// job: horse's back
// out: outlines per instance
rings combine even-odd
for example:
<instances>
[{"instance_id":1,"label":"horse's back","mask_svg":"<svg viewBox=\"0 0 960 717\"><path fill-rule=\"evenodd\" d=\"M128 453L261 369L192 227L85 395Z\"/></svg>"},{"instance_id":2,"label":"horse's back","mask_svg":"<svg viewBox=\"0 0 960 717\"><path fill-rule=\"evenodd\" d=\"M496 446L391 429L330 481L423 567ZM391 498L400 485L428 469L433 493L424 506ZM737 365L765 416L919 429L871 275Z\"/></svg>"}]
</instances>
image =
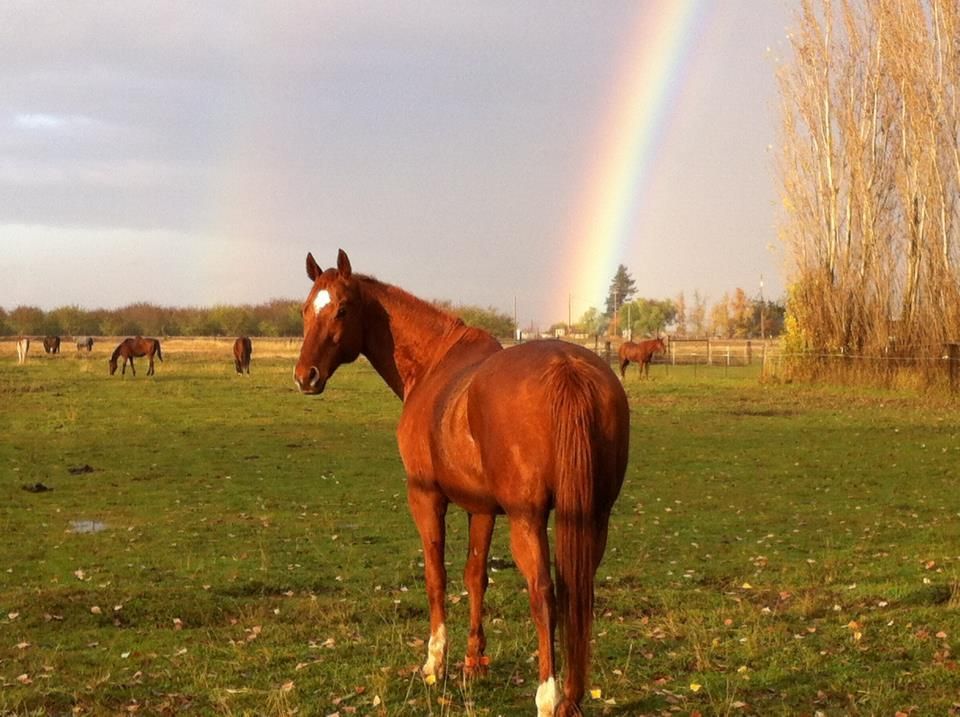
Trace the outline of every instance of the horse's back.
<instances>
[{"instance_id":1,"label":"horse's back","mask_svg":"<svg viewBox=\"0 0 960 717\"><path fill-rule=\"evenodd\" d=\"M557 456L562 454L559 443L571 426L588 434L593 453L596 475L609 487L602 501L611 504L621 485L626 466L629 435L629 407L622 385L608 365L593 352L578 345L557 341L539 341L519 345L490 356L478 369L470 384L467 409L471 435L478 446L485 475L527 484L527 490L542 491L549 499L558 470Z\"/></svg>"}]
</instances>

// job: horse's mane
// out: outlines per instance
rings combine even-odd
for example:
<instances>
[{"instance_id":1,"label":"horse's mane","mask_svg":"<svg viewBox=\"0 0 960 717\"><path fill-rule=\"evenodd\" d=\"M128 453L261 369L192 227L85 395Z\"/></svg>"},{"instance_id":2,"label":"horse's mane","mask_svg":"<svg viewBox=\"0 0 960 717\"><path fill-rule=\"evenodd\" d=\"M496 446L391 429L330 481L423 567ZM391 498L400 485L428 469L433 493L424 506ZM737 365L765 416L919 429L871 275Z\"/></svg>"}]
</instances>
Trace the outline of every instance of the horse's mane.
<instances>
[{"instance_id":1,"label":"horse's mane","mask_svg":"<svg viewBox=\"0 0 960 717\"><path fill-rule=\"evenodd\" d=\"M382 281L373 276L361 274L354 274L353 279L357 280L363 288L381 297L387 297L390 303L397 304L416 314L419 318L431 322L448 330L460 326L464 326L463 320L435 304L419 298L399 287Z\"/></svg>"}]
</instances>

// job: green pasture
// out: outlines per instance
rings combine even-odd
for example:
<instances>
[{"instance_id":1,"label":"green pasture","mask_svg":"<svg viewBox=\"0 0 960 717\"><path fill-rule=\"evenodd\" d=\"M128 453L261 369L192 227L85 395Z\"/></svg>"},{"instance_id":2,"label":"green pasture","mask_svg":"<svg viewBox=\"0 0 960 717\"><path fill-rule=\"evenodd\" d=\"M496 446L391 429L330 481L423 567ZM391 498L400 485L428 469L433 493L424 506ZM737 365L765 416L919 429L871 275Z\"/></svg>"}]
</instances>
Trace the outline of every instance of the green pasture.
<instances>
[{"instance_id":1,"label":"green pasture","mask_svg":"<svg viewBox=\"0 0 960 717\"><path fill-rule=\"evenodd\" d=\"M487 622L491 669L487 679L465 684L459 676L468 621L462 576L466 520L457 509L449 514L449 658L447 678L430 687L419 676L428 630L419 541L407 512L403 476L393 437L400 404L364 361L341 369L320 398L298 395L290 378L296 347L259 354L255 343L251 377L237 377L226 342L188 351L167 343L155 377L107 376L105 345L91 355L31 356L18 367L10 343L0 350L0 715L534 715L536 645L526 598L500 525L492 552ZM600 572L587 715L945 715L960 712L960 589L960 415L949 397L759 382L756 369L657 368L644 383L631 371L626 381L632 410L631 460Z\"/></svg>"}]
</instances>

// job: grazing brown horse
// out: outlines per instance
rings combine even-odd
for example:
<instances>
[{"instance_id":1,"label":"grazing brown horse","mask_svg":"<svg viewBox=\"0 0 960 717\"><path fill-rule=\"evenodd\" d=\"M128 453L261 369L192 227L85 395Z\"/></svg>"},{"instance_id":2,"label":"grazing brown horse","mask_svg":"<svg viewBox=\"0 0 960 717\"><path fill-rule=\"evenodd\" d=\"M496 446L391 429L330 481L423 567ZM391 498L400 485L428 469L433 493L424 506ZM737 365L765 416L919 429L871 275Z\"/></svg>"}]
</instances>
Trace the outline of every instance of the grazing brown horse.
<instances>
[{"instance_id":1,"label":"grazing brown horse","mask_svg":"<svg viewBox=\"0 0 960 717\"><path fill-rule=\"evenodd\" d=\"M313 285L303 306L304 340L293 377L303 394L320 394L337 367L363 354L403 403L398 429L398 444L407 477L408 503L422 541L430 616L430 635L424 673L430 681L444 671L447 634L445 626L446 574L444 559L446 510L453 501L469 515L469 548L464 581L469 593L470 619L465 665L467 675L484 674L488 662L482 616L489 547L497 514L508 515L513 559L526 580L532 617L538 634L539 684L535 699L539 716L578 716L587 678L594 598L594 577L606 545L610 512L622 485L628 456L629 408L620 380L597 355L577 345L556 341L533 341L504 350L494 337L395 287L353 272L347 255L341 249L335 269L321 270L310 253L306 261L307 274ZM555 627L561 627L565 671L562 696L556 681ZM555 509L555 594L547 529L550 510Z\"/></svg>"},{"instance_id":2,"label":"grazing brown horse","mask_svg":"<svg viewBox=\"0 0 960 717\"><path fill-rule=\"evenodd\" d=\"M236 339L233 348L236 372L242 375L245 371L248 376L250 372L250 363L252 351L252 343L249 337L241 336Z\"/></svg>"},{"instance_id":3,"label":"grazing brown horse","mask_svg":"<svg viewBox=\"0 0 960 717\"><path fill-rule=\"evenodd\" d=\"M120 343L114 351L109 361L110 375L114 375L117 368L117 357L123 357L122 374L124 376L128 360L134 377L136 374L132 358L147 356L149 361L147 375L154 375L154 354L162 362L162 354L159 340L152 338L145 338L138 336L134 338L127 338Z\"/></svg>"},{"instance_id":4,"label":"grazing brown horse","mask_svg":"<svg viewBox=\"0 0 960 717\"><path fill-rule=\"evenodd\" d=\"M655 353L662 353L666 351L663 339L659 338L635 342L628 341L621 344L619 351L619 357L621 377L625 378L625 369L631 361L639 364L639 370L642 378L649 377L649 365Z\"/></svg>"},{"instance_id":5,"label":"grazing brown horse","mask_svg":"<svg viewBox=\"0 0 960 717\"><path fill-rule=\"evenodd\" d=\"M60 348L61 340L59 336L46 336L43 340L43 347L46 354L55 354L60 352Z\"/></svg>"}]
</instances>

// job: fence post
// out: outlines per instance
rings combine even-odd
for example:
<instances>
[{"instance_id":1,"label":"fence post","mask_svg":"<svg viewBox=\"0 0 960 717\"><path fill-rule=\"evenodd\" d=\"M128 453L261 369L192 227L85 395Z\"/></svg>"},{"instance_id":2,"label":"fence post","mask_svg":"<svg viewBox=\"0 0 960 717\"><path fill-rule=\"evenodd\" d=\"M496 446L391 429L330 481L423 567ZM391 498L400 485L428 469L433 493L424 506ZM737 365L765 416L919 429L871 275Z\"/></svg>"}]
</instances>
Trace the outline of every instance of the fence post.
<instances>
[{"instance_id":1,"label":"fence post","mask_svg":"<svg viewBox=\"0 0 960 717\"><path fill-rule=\"evenodd\" d=\"M606 340L605 345L605 354L606 361L609 365L611 361L611 342Z\"/></svg>"},{"instance_id":2,"label":"fence post","mask_svg":"<svg viewBox=\"0 0 960 717\"><path fill-rule=\"evenodd\" d=\"M709 336L707 339L707 365L712 365L712 348Z\"/></svg>"},{"instance_id":3,"label":"fence post","mask_svg":"<svg viewBox=\"0 0 960 717\"><path fill-rule=\"evenodd\" d=\"M752 342L748 339L746 343L746 356L747 364L752 366Z\"/></svg>"},{"instance_id":4,"label":"fence post","mask_svg":"<svg viewBox=\"0 0 960 717\"><path fill-rule=\"evenodd\" d=\"M960 343L954 342L946 343L949 383L951 392L956 392L958 387L958 379L960 379Z\"/></svg>"}]
</instances>

